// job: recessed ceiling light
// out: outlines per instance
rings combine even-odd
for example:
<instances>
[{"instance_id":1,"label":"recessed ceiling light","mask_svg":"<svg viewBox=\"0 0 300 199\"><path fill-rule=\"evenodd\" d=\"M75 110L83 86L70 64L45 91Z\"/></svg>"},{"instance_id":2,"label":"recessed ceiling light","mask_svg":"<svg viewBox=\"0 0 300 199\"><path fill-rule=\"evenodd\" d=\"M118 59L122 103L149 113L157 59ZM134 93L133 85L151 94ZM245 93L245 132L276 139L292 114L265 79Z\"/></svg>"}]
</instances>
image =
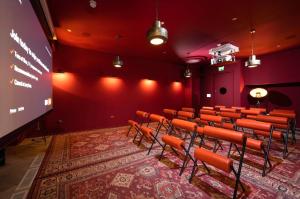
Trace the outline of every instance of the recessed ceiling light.
<instances>
[{"instance_id":1,"label":"recessed ceiling light","mask_svg":"<svg viewBox=\"0 0 300 199\"><path fill-rule=\"evenodd\" d=\"M90 0L89 3L90 7L92 8L96 8L97 6L97 2L94 0Z\"/></svg>"},{"instance_id":2,"label":"recessed ceiling light","mask_svg":"<svg viewBox=\"0 0 300 199\"><path fill-rule=\"evenodd\" d=\"M282 46L279 44L275 47L280 48Z\"/></svg>"},{"instance_id":3,"label":"recessed ceiling light","mask_svg":"<svg viewBox=\"0 0 300 199\"><path fill-rule=\"evenodd\" d=\"M68 32L72 32L72 30L71 29L67 29Z\"/></svg>"},{"instance_id":4,"label":"recessed ceiling light","mask_svg":"<svg viewBox=\"0 0 300 199\"><path fill-rule=\"evenodd\" d=\"M232 20L233 21L237 21L239 19L237 17L233 17Z\"/></svg>"}]
</instances>

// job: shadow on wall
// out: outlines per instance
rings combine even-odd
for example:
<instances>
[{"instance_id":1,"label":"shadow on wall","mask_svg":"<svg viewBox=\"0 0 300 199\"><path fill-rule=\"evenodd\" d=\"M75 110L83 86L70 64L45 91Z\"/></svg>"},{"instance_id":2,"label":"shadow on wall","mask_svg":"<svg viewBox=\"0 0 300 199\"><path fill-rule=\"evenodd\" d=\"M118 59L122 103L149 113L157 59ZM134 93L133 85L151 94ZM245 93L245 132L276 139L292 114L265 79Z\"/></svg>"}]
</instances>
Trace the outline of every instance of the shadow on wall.
<instances>
[{"instance_id":1,"label":"shadow on wall","mask_svg":"<svg viewBox=\"0 0 300 199\"><path fill-rule=\"evenodd\" d=\"M285 94L274 90L270 90L269 92L268 90L268 94L266 97L259 99L260 104L266 104L270 103L274 106L283 107L289 107L293 104L291 99ZM252 105L257 105L258 100L255 98L254 98L249 94L248 93L247 99L249 104Z\"/></svg>"},{"instance_id":2,"label":"shadow on wall","mask_svg":"<svg viewBox=\"0 0 300 199\"><path fill-rule=\"evenodd\" d=\"M292 101L286 94L276 91L271 91L273 90L269 91L269 96L268 94L269 101L271 104L281 107L288 107L292 106Z\"/></svg>"}]
</instances>

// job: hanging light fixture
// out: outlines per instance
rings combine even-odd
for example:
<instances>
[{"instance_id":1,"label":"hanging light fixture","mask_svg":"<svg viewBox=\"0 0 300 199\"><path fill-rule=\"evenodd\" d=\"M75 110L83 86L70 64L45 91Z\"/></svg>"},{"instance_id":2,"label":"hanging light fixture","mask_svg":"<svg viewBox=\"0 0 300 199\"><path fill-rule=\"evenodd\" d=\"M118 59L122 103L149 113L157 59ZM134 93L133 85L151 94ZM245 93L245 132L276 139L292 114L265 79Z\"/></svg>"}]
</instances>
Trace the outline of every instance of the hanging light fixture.
<instances>
[{"instance_id":1,"label":"hanging light fixture","mask_svg":"<svg viewBox=\"0 0 300 199\"><path fill-rule=\"evenodd\" d=\"M123 65L123 61L119 58L121 57L117 55L113 61L113 66L117 68L121 68Z\"/></svg>"},{"instance_id":2,"label":"hanging light fixture","mask_svg":"<svg viewBox=\"0 0 300 199\"><path fill-rule=\"evenodd\" d=\"M123 66L123 62L118 54L113 61L113 66L117 68L121 68ZM122 37L120 35L116 35L116 40L118 44L118 40Z\"/></svg>"},{"instance_id":3,"label":"hanging light fixture","mask_svg":"<svg viewBox=\"0 0 300 199\"><path fill-rule=\"evenodd\" d=\"M188 67L187 65L185 72L184 71L184 75L186 78L190 78L192 75L192 73Z\"/></svg>"},{"instance_id":4,"label":"hanging light fixture","mask_svg":"<svg viewBox=\"0 0 300 199\"><path fill-rule=\"evenodd\" d=\"M158 0L156 0L156 18L154 23L152 27L148 30L147 34L147 38L153 46L154 45L160 45L167 42L168 36L168 32L166 28L165 28L161 26L165 23L158 19Z\"/></svg>"},{"instance_id":5,"label":"hanging light fixture","mask_svg":"<svg viewBox=\"0 0 300 199\"><path fill-rule=\"evenodd\" d=\"M251 55L250 55L248 60L245 62L245 66L249 68L253 68L256 67L261 64L261 60L257 59L256 60L256 55L254 53L254 35L256 31L254 30L256 29L252 29L250 32L251 36Z\"/></svg>"}]
</instances>

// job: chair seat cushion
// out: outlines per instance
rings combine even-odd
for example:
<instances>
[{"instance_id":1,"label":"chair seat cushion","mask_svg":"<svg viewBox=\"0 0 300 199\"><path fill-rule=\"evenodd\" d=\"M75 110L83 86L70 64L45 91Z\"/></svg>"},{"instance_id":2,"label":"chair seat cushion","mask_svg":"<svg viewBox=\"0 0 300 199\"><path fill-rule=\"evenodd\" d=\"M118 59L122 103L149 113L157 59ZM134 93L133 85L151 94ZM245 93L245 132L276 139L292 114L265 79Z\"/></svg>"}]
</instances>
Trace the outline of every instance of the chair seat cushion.
<instances>
[{"instance_id":1,"label":"chair seat cushion","mask_svg":"<svg viewBox=\"0 0 300 199\"><path fill-rule=\"evenodd\" d=\"M206 149L202 148L198 147L200 148L195 149L194 154L195 158L206 163L224 171L230 173L232 169L233 162L231 159L220 155L212 152Z\"/></svg>"},{"instance_id":2,"label":"chair seat cushion","mask_svg":"<svg viewBox=\"0 0 300 199\"><path fill-rule=\"evenodd\" d=\"M163 136L162 137L162 141L171 146L172 147L177 148L175 149L183 150L184 145L185 145L184 141L179 138L175 137L176 136L165 135Z\"/></svg>"},{"instance_id":3,"label":"chair seat cushion","mask_svg":"<svg viewBox=\"0 0 300 199\"><path fill-rule=\"evenodd\" d=\"M251 138L247 138L246 146L249 148L257 150L262 150L263 142L260 140L256 140Z\"/></svg>"},{"instance_id":4,"label":"chair seat cushion","mask_svg":"<svg viewBox=\"0 0 300 199\"><path fill-rule=\"evenodd\" d=\"M263 131L259 130L255 130L254 133L258 135L265 136L263 137L268 137L270 136L270 132ZM272 138L277 139L281 139L282 137L282 132L280 131L273 131L272 136Z\"/></svg>"}]
</instances>

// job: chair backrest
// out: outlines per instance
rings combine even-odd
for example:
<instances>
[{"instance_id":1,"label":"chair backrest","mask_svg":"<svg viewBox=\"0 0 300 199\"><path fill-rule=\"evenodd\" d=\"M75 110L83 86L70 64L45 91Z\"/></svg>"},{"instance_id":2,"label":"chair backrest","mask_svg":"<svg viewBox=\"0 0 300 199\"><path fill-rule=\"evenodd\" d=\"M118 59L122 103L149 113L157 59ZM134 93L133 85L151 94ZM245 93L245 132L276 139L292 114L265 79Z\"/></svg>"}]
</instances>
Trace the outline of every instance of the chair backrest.
<instances>
[{"instance_id":1,"label":"chair backrest","mask_svg":"<svg viewBox=\"0 0 300 199\"><path fill-rule=\"evenodd\" d=\"M274 111L276 112L272 111L269 113L272 117L273 116L286 117L290 119L295 119L296 115L295 113L284 112Z\"/></svg>"},{"instance_id":2,"label":"chair backrest","mask_svg":"<svg viewBox=\"0 0 300 199\"><path fill-rule=\"evenodd\" d=\"M222 118L221 116L209 115L201 114L200 116L200 120L212 122L216 123L220 123L218 124L222 123Z\"/></svg>"},{"instance_id":3,"label":"chair backrest","mask_svg":"<svg viewBox=\"0 0 300 199\"><path fill-rule=\"evenodd\" d=\"M257 114L256 119L260 121L267 122L275 124L288 124L288 118L286 117L271 116L265 115L258 115Z\"/></svg>"},{"instance_id":4,"label":"chair backrest","mask_svg":"<svg viewBox=\"0 0 300 199\"><path fill-rule=\"evenodd\" d=\"M252 110L248 109L242 109L241 112L242 114L249 115L257 115L262 113L262 111L257 109L250 109Z\"/></svg>"},{"instance_id":5,"label":"chair backrest","mask_svg":"<svg viewBox=\"0 0 300 199\"><path fill-rule=\"evenodd\" d=\"M177 116L181 118L192 119L194 118L194 113L190 112L182 111L178 111L177 114Z\"/></svg>"},{"instance_id":6,"label":"chair backrest","mask_svg":"<svg viewBox=\"0 0 300 199\"><path fill-rule=\"evenodd\" d=\"M149 118L151 121L156 122L163 123L164 120L166 120L166 118L162 116L155 114L150 114Z\"/></svg>"},{"instance_id":7,"label":"chair backrest","mask_svg":"<svg viewBox=\"0 0 300 199\"><path fill-rule=\"evenodd\" d=\"M264 122L248 119L238 119L237 121L236 119L236 124L238 127L249 128L247 129L258 130L266 131L270 132L272 127L272 125L273 124Z\"/></svg>"},{"instance_id":8,"label":"chair backrest","mask_svg":"<svg viewBox=\"0 0 300 199\"><path fill-rule=\"evenodd\" d=\"M215 105L215 108L219 109L222 108L226 108L226 106L222 105Z\"/></svg>"},{"instance_id":9,"label":"chair backrest","mask_svg":"<svg viewBox=\"0 0 300 199\"><path fill-rule=\"evenodd\" d=\"M261 108L251 107L248 109L253 110L259 110L263 113L264 112L266 112L266 108Z\"/></svg>"},{"instance_id":10,"label":"chair backrest","mask_svg":"<svg viewBox=\"0 0 300 199\"><path fill-rule=\"evenodd\" d=\"M232 106L231 108L238 110L242 110L247 108L244 107L238 107Z\"/></svg>"},{"instance_id":11,"label":"chair backrest","mask_svg":"<svg viewBox=\"0 0 300 199\"><path fill-rule=\"evenodd\" d=\"M195 109L194 108L182 107L182 111L195 113Z\"/></svg>"},{"instance_id":12,"label":"chair backrest","mask_svg":"<svg viewBox=\"0 0 300 199\"><path fill-rule=\"evenodd\" d=\"M271 111L276 112L283 112L292 113L296 113L296 111L291 109L274 109Z\"/></svg>"},{"instance_id":13,"label":"chair backrest","mask_svg":"<svg viewBox=\"0 0 300 199\"><path fill-rule=\"evenodd\" d=\"M199 115L203 114L212 115L216 115L216 111L212 110L200 109L199 113L201 114Z\"/></svg>"},{"instance_id":14,"label":"chair backrest","mask_svg":"<svg viewBox=\"0 0 300 199\"><path fill-rule=\"evenodd\" d=\"M232 108L220 108L220 111L223 112L234 112L232 113L236 112L236 109Z\"/></svg>"},{"instance_id":15,"label":"chair backrest","mask_svg":"<svg viewBox=\"0 0 300 199\"><path fill-rule=\"evenodd\" d=\"M204 106L203 105L202 109L209 110L214 110L214 107Z\"/></svg>"},{"instance_id":16,"label":"chair backrest","mask_svg":"<svg viewBox=\"0 0 300 199\"><path fill-rule=\"evenodd\" d=\"M225 129L224 128L220 128L209 126L204 126L203 131L204 134L210 137L212 137L223 140L228 141L232 143L239 144L243 144L244 139L246 139L246 136L242 133L237 131Z\"/></svg>"},{"instance_id":17,"label":"chair backrest","mask_svg":"<svg viewBox=\"0 0 300 199\"><path fill-rule=\"evenodd\" d=\"M166 115L173 117L175 117L177 113L177 111L173 109L163 109L163 113Z\"/></svg>"},{"instance_id":18,"label":"chair backrest","mask_svg":"<svg viewBox=\"0 0 300 199\"><path fill-rule=\"evenodd\" d=\"M179 119L173 119L171 123L172 123L173 126L179 128L189 131L193 132L196 131L197 127L197 124L193 122L188 121Z\"/></svg>"},{"instance_id":19,"label":"chair backrest","mask_svg":"<svg viewBox=\"0 0 300 199\"><path fill-rule=\"evenodd\" d=\"M227 117L233 119L240 119L242 117L241 113L226 112L220 112L220 116L225 117Z\"/></svg>"},{"instance_id":20,"label":"chair backrest","mask_svg":"<svg viewBox=\"0 0 300 199\"><path fill-rule=\"evenodd\" d=\"M149 117L149 113L142 111L138 110L137 112L136 110L136 114L138 117L147 118Z\"/></svg>"}]
</instances>

